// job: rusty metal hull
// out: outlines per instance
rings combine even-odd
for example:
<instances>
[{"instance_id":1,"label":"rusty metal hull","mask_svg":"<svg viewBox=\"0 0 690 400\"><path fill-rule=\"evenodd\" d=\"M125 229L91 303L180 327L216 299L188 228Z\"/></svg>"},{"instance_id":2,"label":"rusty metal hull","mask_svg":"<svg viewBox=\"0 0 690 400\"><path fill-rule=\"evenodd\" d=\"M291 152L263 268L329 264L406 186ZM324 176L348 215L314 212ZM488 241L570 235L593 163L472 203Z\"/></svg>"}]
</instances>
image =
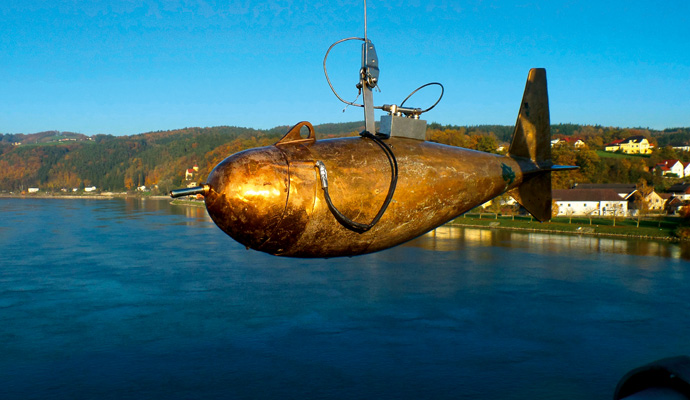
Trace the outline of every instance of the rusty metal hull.
<instances>
[{"instance_id":1,"label":"rusty metal hull","mask_svg":"<svg viewBox=\"0 0 690 400\"><path fill-rule=\"evenodd\" d=\"M540 169L530 161L412 139L392 137L386 141L396 156L399 169L397 187L388 208L378 223L369 231L358 233L346 228L337 221L325 202L315 162L321 160L328 170L329 192L334 205L346 216L355 221L367 223L373 219L386 197L391 177L391 166L383 151L371 140L356 137L324 140L290 140L271 146L244 151L228 157L213 170L207 182L211 189L205 195L207 209L214 222L231 237L249 248L280 256L301 257L326 257L349 256L379 251L408 241L521 184L527 175Z\"/></svg>"}]
</instances>

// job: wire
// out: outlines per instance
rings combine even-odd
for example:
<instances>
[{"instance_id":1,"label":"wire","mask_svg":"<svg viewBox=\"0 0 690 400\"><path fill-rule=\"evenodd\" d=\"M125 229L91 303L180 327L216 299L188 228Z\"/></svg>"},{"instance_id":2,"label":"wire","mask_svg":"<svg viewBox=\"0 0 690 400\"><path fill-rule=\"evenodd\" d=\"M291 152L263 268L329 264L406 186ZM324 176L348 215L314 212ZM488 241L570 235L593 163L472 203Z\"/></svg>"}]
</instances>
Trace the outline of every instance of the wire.
<instances>
[{"instance_id":1,"label":"wire","mask_svg":"<svg viewBox=\"0 0 690 400\"><path fill-rule=\"evenodd\" d=\"M351 38L342 39L332 44L328 49L325 55L323 62L323 67L326 78L329 86L336 97L342 102L349 105L360 107L364 107L364 105L351 102L347 101L340 97L334 88L328 76L326 64L329 53L335 45L351 40L355 40L366 41L366 39L358 37L349 37Z\"/></svg>"},{"instance_id":2,"label":"wire","mask_svg":"<svg viewBox=\"0 0 690 400\"><path fill-rule=\"evenodd\" d=\"M330 80L327 70L327 59L332 48L341 43L352 40L357 40L369 43L367 35L367 5L366 0L364 0L364 38L358 37L351 37L339 40L332 44L328 49L324 57L323 64L324 73L328 84L334 95L342 102L349 106L364 107L364 105L348 101L344 99L337 93ZM421 89L431 85L438 85L441 89L441 94L435 103L427 109L420 111L418 115L429 111L435 107L441 100L444 94L444 88L442 84L438 82L432 82L421 86L416 89L407 96L400 105L399 107L402 107L406 101ZM383 109L383 106L373 106L374 109ZM358 85L361 95L361 87ZM376 83L374 87L379 88ZM359 99L359 93L357 97Z\"/></svg>"},{"instance_id":3,"label":"wire","mask_svg":"<svg viewBox=\"0 0 690 400\"><path fill-rule=\"evenodd\" d=\"M342 102L348 105L359 107L364 107L364 105L344 100L335 90L330 80L327 70L327 59L332 48L341 43L352 40L357 40L366 42L367 38L353 37L338 40L329 47L324 57L323 64L324 73L328 84L334 95ZM441 94L435 103L427 109L421 111L420 114L427 112L434 108L441 100L444 94L444 86L438 82L430 82L419 87L410 93L402 102L399 107L402 107L406 101L418 91L430 85L438 85L441 89ZM373 109L382 109L382 106L374 106Z\"/></svg>"},{"instance_id":4,"label":"wire","mask_svg":"<svg viewBox=\"0 0 690 400\"><path fill-rule=\"evenodd\" d=\"M324 191L324 197L330 210L338 222L348 229L358 233L363 233L369 230L378 223L390 204L396 188L398 179L398 167L396 157L388 145L370 132L365 131L360 134L362 137L371 139L383 150L387 157L391 166L391 181L389 186L388 193L379 211L369 224L364 224L353 221L341 213L333 204L328 191L327 179L327 175L325 171L325 167L321 161L316 161L321 174L321 168L323 168L323 172L321 175L322 187Z\"/></svg>"},{"instance_id":5,"label":"wire","mask_svg":"<svg viewBox=\"0 0 690 400\"><path fill-rule=\"evenodd\" d=\"M435 103L430 107L420 112L422 113L419 114L427 112L434 108L441 100L444 94L444 88L442 84L438 82L431 82L426 84L419 87L412 92L404 99L400 105L401 108L407 100L411 97L418 91L425 87L432 85L436 85L440 86L441 90L441 93L439 97Z\"/></svg>"}]
</instances>

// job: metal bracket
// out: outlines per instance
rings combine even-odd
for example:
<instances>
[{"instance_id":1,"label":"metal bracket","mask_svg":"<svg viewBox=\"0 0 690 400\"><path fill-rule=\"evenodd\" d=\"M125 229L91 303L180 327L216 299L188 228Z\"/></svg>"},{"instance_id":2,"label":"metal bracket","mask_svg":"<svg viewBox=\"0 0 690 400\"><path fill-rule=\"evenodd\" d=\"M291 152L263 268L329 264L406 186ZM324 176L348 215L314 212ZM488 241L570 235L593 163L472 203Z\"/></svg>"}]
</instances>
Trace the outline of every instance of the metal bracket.
<instances>
[{"instance_id":1,"label":"metal bracket","mask_svg":"<svg viewBox=\"0 0 690 400\"><path fill-rule=\"evenodd\" d=\"M288 132L274 145L278 146L287 144L308 143L314 143L316 140L314 129L311 123L307 121L302 121L290 128ZM301 128L305 126L308 128L309 133L307 138L301 137Z\"/></svg>"},{"instance_id":2,"label":"metal bracket","mask_svg":"<svg viewBox=\"0 0 690 400\"><path fill-rule=\"evenodd\" d=\"M380 125L380 134L384 136L404 137L419 140L426 140L426 121L421 119L400 116L398 115L390 114L381 116Z\"/></svg>"},{"instance_id":3,"label":"metal bracket","mask_svg":"<svg viewBox=\"0 0 690 400\"><path fill-rule=\"evenodd\" d=\"M367 39L362 46L362 67L360 71L360 81L357 87L362 90L363 98L363 103L365 115L365 130L373 134L376 134L373 97L373 90L377 85L379 77L379 73L378 60L375 48L372 42Z\"/></svg>"}]
</instances>

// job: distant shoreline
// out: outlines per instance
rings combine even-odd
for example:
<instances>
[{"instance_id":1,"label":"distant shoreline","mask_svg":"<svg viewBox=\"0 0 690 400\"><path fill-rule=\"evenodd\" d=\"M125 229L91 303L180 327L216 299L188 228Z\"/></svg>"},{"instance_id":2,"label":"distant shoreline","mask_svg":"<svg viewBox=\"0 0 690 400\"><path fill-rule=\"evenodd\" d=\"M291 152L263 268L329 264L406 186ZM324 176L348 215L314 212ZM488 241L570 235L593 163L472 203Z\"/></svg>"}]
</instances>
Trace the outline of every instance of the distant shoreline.
<instances>
[{"instance_id":1,"label":"distant shoreline","mask_svg":"<svg viewBox=\"0 0 690 400\"><path fill-rule=\"evenodd\" d=\"M680 221L676 222L674 227L661 229L662 228L637 227L630 225L625 226L625 219L619 219L619 226L613 227L600 224L603 219L597 219L594 225L573 219L572 223L562 221L568 218L559 217L544 223L524 219L520 220L502 216L498 219L490 218L479 218L467 215L459 217L449 222L446 226L486 229L494 229L527 232L581 236L608 237L613 238L663 241L676 243L688 241L690 239L675 236L673 232L680 226ZM643 225L648 225L650 221L643 221Z\"/></svg>"},{"instance_id":2,"label":"distant shoreline","mask_svg":"<svg viewBox=\"0 0 690 400\"><path fill-rule=\"evenodd\" d=\"M460 228L469 228L491 230L504 230L521 232L555 234L561 235L580 236L606 237L624 239L636 239L640 240L645 239L661 241L673 243L678 243L685 240L680 238L668 236L655 236L628 234L607 233L591 232L573 232L558 230L554 230L534 228L511 227L501 226L493 226L470 224L459 224L451 222L441 226L457 227Z\"/></svg>"},{"instance_id":3,"label":"distant shoreline","mask_svg":"<svg viewBox=\"0 0 690 400\"><path fill-rule=\"evenodd\" d=\"M610 231L602 231L598 228L594 229L591 225L585 225L581 221L573 224L567 223L567 227L579 227L576 231L569 228L558 228L559 223L536 223L525 221L509 220L504 217L497 219L492 219L462 216L441 226L487 229L493 229L552 234L602 237L655 240L669 242L687 242L689 239L676 237L669 230L662 234L655 232L651 234L648 230L627 226L618 228L615 233ZM173 199L168 196L145 196L137 194L107 192L98 194L71 195L29 194L18 194L0 193L0 198L35 199L76 199L105 200L119 198L130 198L160 200L167 200L174 205L205 208L205 201L180 199Z\"/></svg>"},{"instance_id":4,"label":"distant shoreline","mask_svg":"<svg viewBox=\"0 0 690 400\"><path fill-rule=\"evenodd\" d=\"M0 193L0 198L34 199L83 199L104 200L118 198L138 198L142 199L171 200L170 196L144 196L136 194L106 192L105 193L76 195L68 194L63 195L61 194L18 194Z\"/></svg>"}]
</instances>

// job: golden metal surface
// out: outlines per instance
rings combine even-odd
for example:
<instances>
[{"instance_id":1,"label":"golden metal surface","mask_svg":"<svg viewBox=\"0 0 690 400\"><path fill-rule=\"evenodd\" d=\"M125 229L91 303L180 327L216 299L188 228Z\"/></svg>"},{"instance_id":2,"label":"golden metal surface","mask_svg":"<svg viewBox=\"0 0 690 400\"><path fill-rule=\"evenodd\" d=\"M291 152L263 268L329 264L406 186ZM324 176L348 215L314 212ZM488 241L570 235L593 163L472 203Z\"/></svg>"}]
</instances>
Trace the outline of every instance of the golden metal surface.
<instances>
[{"instance_id":1,"label":"golden metal surface","mask_svg":"<svg viewBox=\"0 0 690 400\"><path fill-rule=\"evenodd\" d=\"M337 222L326 205L314 163L320 159L328 169L330 195L335 206L351 220L367 222L372 219L385 199L390 181L390 165L384 153L370 140L356 137L315 141L310 143L299 142L250 150L231 156L216 167L209 177L211 189L206 197L208 212L221 229L246 246L272 254L297 257L330 257L368 253L394 246L416 237L472 208L517 186L522 182L524 166L510 158L450 146L404 138L392 138L386 141L396 155L399 167L397 190L384 216L371 230L360 234L347 229Z\"/></svg>"},{"instance_id":2,"label":"golden metal surface","mask_svg":"<svg viewBox=\"0 0 690 400\"><path fill-rule=\"evenodd\" d=\"M282 152L274 146L262 148L252 149L234 154L217 165L209 176L207 183L211 188L205 196L206 207L212 219L225 232L239 242L248 247L257 248L269 239L270 235L282 218L288 196L289 178L287 161Z\"/></svg>"},{"instance_id":3,"label":"golden metal surface","mask_svg":"<svg viewBox=\"0 0 690 400\"><path fill-rule=\"evenodd\" d=\"M551 168L551 153L550 114L549 110L546 71L541 68L530 69L512 139L508 154L512 157L536 164L543 168ZM525 178L526 183L512 190L509 194L539 220L544 221L551 218L551 179L550 172L542 172Z\"/></svg>"},{"instance_id":4,"label":"golden metal surface","mask_svg":"<svg viewBox=\"0 0 690 400\"><path fill-rule=\"evenodd\" d=\"M530 69L513 136L514 140L510 144L509 155L526 158L538 163L551 160L550 125L546 71L541 68Z\"/></svg>"},{"instance_id":5,"label":"golden metal surface","mask_svg":"<svg viewBox=\"0 0 690 400\"><path fill-rule=\"evenodd\" d=\"M298 123L275 145L240 152L225 159L212 171L203 190L209 215L222 230L247 247L277 255L297 257L324 257L349 256L379 251L410 240L505 192L509 193L540 221L551 218L551 187L550 132L546 77L544 69L532 69L529 74L508 157L402 137L393 136L385 141L397 158L398 170L397 188L387 209L378 223L366 232L359 233L349 229L336 220L325 199L316 162L321 161L327 169L329 194L334 206L350 220L367 225L374 218L385 201L391 182L391 165L384 151L371 138L355 137L316 141L312 124L305 122ZM307 127L308 137L301 136L301 129Z\"/></svg>"}]
</instances>

